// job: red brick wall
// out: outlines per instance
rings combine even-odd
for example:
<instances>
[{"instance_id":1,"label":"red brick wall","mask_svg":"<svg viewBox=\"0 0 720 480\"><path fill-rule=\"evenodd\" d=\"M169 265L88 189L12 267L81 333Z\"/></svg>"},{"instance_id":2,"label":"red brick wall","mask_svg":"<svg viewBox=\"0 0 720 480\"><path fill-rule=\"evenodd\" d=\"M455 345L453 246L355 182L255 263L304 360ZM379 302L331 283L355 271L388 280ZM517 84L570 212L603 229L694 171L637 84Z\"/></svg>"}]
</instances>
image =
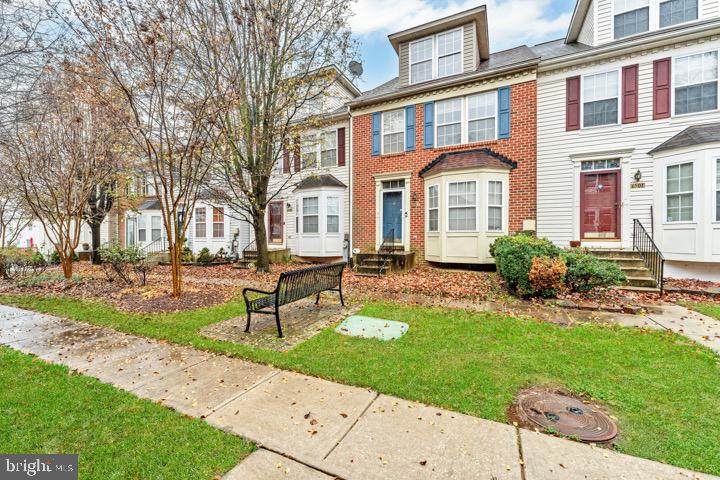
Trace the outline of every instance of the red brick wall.
<instances>
[{"instance_id":1,"label":"red brick wall","mask_svg":"<svg viewBox=\"0 0 720 480\"><path fill-rule=\"evenodd\" d=\"M464 150L487 147L517 162L518 167L510 172L509 228L513 233L522 230L523 219L536 219L536 123L537 119L536 82L532 81L511 86L511 138L507 139L431 149L423 149L423 103L416 104L416 151L373 157L371 141L371 113L353 118L353 248L359 248L364 252L374 251L376 239L376 183L374 175L382 173L403 172L411 171L410 190L410 248L418 253L417 260L424 261L424 236L425 218L424 181L418 175L419 171L443 152Z\"/></svg>"}]
</instances>

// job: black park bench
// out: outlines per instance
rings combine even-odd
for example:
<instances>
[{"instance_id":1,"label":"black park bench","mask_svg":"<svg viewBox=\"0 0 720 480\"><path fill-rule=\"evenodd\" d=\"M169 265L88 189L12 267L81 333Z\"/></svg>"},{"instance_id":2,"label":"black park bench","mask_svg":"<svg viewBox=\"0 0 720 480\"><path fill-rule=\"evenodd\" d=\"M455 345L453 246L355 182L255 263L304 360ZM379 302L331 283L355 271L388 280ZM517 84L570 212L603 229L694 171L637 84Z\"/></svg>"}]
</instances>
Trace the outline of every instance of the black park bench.
<instances>
[{"instance_id":1,"label":"black park bench","mask_svg":"<svg viewBox=\"0 0 720 480\"><path fill-rule=\"evenodd\" d=\"M341 303L344 307L342 291L342 274L347 262L337 262L339 263L326 264L285 272L280 275L276 288L272 291L265 291L249 288L243 289L243 296L246 304L247 322L245 332L250 332L251 313L275 315L279 338L283 337L279 313L279 308L312 295L316 295L316 304L318 304L321 293L325 291L338 291ZM248 297L248 293L260 294L252 299Z\"/></svg>"}]
</instances>

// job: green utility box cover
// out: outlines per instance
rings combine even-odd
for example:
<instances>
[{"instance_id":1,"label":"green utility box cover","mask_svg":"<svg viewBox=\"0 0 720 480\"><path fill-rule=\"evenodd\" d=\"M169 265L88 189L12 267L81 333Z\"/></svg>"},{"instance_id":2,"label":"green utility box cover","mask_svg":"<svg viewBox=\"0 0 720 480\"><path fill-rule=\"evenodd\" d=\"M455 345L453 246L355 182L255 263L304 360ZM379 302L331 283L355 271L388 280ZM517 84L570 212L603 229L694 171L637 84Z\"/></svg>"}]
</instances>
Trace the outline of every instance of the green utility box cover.
<instances>
[{"instance_id":1,"label":"green utility box cover","mask_svg":"<svg viewBox=\"0 0 720 480\"><path fill-rule=\"evenodd\" d=\"M336 332L346 335L351 336L367 338L374 338L386 341L397 339L403 335L408 331L409 327L406 323L376 318L361 316L350 316L336 327Z\"/></svg>"}]
</instances>

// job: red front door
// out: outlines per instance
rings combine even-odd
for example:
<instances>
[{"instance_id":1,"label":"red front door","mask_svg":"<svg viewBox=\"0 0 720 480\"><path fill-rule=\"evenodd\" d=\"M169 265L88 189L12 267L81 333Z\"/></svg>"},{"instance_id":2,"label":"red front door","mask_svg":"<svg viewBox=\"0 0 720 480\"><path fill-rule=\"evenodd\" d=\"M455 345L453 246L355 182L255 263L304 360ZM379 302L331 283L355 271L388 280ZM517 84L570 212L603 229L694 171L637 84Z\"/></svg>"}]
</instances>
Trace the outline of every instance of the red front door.
<instances>
[{"instance_id":1,"label":"red front door","mask_svg":"<svg viewBox=\"0 0 720 480\"><path fill-rule=\"evenodd\" d=\"M283 244L283 202L273 202L269 204L268 223L268 235L269 243L274 244Z\"/></svg>"},{"instance_id":2,"label":"red front door","mask_svg":"<svg viewBox=\"0 0 720 480\"><path fill-rule=\"evenodd\" d=\"M614 172L586 173L581 174L581 234L583 240L604 239L620 239L620 186L619 182L620 174L619 170Z\"/></svg>"}]
</instances>

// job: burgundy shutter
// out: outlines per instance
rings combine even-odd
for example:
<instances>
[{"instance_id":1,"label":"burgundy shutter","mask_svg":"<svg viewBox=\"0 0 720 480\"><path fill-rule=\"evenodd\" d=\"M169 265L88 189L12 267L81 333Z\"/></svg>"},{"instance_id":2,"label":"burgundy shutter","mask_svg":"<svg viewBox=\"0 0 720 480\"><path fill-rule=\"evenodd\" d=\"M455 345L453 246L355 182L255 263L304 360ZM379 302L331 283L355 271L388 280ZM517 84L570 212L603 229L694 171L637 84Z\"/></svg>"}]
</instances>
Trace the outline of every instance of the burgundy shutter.
<instances>
[{"instance_id":1,"label":"burgundy shutter","mask_svg":"<svg viewBox=\"0 0 720 480\"><path fill-rule=\"evenodd\" d=\"M283 173L288 174L286 173L290 173L290 153L287 148L288 147L283 147Z\"/></svg>"},{"instance_id":2,"label":"burgundy shutter","mask_svg":"<svg viewBox=\"0 0 720 480\"><path fill-rule=\"evenodd\" d=\"M639 65L631 65L622 68L622 124L638 122L638 77Z\"/></svg>"},{"instance_id":3,"label":"burgundy shutter","mask_svg":"<svg viewBox=\"0 0 720 480\"><path fill-rule=\"evenodd\" d=\"M300 151L301 147L300 142L300 137L296 136L294 139L293 151L293 155L294 171L298 173L301 169L301 158Z\"/></svg>"},{"instance_id":4,"label":"burgundy shutter","mask_svg":"<svg viewBox=\"0 0 720 480\"><path fill-rule=\"evenodd\" d=\"M339 128L337 131L337 145L338 153L337 151L338 159L338 166L345 166L346 162L345 128Z\"/></svg>"},{"instance_id":5,"label":"burgundy shutter","mask_svg":"<svg viewBox=\"0 0 720 480\"><path fill-rule=\"evenodd\" d=\"M670 98L671 98L670 90L671 86L671 58L666 58L655 61L653 67L653 119L660 119L669 118L671 114Z\"/></svg>"},{"instance_id":6,"label":"burgundy shutter","mask_svg":"<svg viewBox=\"0 0 720 480\"><path fill-rule=\"evenodd\" d=\"M566 131L580 130L580 97L581 79L578 75L577 77L567 78L566 81Z\"/></svg>"}]
</instances>

